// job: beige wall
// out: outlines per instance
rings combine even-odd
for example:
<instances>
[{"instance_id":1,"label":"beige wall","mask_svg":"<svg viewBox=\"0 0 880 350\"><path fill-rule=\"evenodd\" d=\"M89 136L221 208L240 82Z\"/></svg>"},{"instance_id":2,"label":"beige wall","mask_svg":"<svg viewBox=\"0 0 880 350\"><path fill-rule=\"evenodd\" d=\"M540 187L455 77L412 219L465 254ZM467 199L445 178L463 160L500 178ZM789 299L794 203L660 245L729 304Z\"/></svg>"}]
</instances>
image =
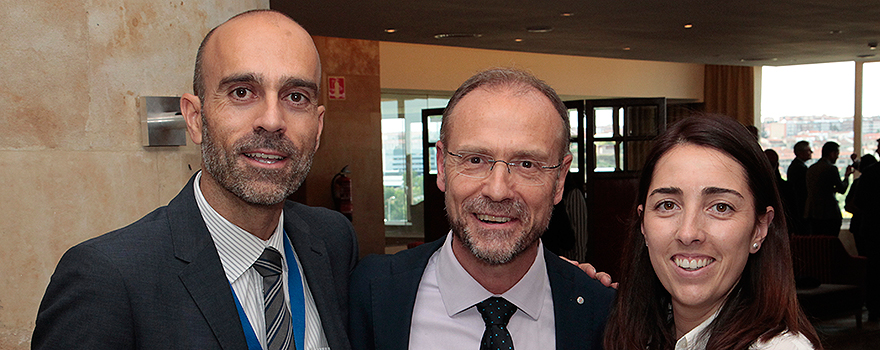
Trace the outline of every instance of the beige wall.
<instances>
[{"instance_id":1,"label":"beige wall","mask_svg":"<svg viewBox=\"0 0 880 350\"><path fill-rule=\"evenodd\" d=\"M482 69L495 66L513 66L528 70L551 85L561 95L571 97L666 97L672 99L684 99L696 102L703 100L703 87L704 65L694 64L628 60L529 53L388 42L380 42L381 88L388 89L442 91L453 91L471 75Z\"/></svg>"},{"instance_id":2,"label":"beige wall","mask_svg":"<svg viewBox=\"0 0 880 350\"><path fill-rule=\"evenodd\" d=\"M200 163L198 148L192 145L184 147L142 148L136 98L151 95L178 96L191 90L192 68L197 47L206 32L232 15L251 8L268 8L269 0L232 0L164 1L133 0L3 1L0 13L0 76L5 77L0 89L0 177L4 185L0 193L0 335L0 349L27 349L39 301L62 253L76 243L132 222L157 207L166 204L180 189Z\"/></svg>"}]
</instances>

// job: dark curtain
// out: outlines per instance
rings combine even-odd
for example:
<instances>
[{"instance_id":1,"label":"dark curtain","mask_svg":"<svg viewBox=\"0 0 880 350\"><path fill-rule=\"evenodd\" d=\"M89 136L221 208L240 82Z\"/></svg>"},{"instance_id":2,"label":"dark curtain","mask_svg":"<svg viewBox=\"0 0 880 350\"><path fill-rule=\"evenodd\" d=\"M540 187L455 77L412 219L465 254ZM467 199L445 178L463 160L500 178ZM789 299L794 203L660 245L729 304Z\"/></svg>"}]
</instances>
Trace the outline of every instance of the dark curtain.
<instances>
[{"instance_id":1,"label":"dark curtain","mask_svg":"<svg viewBox=\"0 0 880 350\"><path fill-rule=\"evenodd\" d=\"M727 115L735 119L744 125L754 125L754 67L711 65L705 65L704 92L704 109L706 113Z\"/></svg>"}]
</instances>

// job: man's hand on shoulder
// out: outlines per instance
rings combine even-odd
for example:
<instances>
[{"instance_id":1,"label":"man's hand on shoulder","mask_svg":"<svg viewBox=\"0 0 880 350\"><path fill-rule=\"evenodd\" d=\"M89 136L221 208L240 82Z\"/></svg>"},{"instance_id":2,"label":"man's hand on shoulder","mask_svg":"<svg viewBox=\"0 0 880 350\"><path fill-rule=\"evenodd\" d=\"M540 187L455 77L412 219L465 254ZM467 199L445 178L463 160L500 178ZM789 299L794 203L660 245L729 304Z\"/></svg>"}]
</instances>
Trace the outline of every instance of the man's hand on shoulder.
<instances>
[{"instance_id":1,"label":"man's hand on shoulder","mask_svg":"<svg viewBox=\"0 0 880 350\"><path fill-rule=\"evenodd\" d=\"M569 262L578 267L586 273L590 277L599 281L607 287L618 288L618 282L612 282L612 278L608 273L602 272L597 272L596 268L592 265L588 263L580 263L576 261L571 260L562 256L559 257L564 260Z\"/></svg>"}]
</instances>

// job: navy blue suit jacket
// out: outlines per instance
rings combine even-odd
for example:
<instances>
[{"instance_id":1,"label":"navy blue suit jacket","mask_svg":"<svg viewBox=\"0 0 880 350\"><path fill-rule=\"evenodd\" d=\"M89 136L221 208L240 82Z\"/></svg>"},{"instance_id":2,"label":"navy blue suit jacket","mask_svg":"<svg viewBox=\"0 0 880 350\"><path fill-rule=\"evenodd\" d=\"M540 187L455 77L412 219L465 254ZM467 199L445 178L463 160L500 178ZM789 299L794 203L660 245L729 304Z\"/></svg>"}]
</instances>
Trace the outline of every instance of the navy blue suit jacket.
<instances>
[{"instance_id":1,"label":"navy blue suit jacket","mask_svg":"<svg viewBox=\"0 0 880 350\"><path fill-rule=\"evenodd\" d=\"M205 225L194 197L193 178L167 206L159 208L131 225L79 244L66 252L56 268L40 306L32 341L32 349L248 349L230 287L213 241ZM284 208L284 226L298 257L316 304L330 346L334 349L349 349L346 332L348 277L357 260L358 254L355 234L351 225L341 214L322 208L314 208L288 201Z\"/></svg>"},{"instance_id":2,"label":"navy blue suit jacket","mask_svg":"<svg viewBox=\"0 0 880 350\"><path fill-rule=\"evenodd\" d=\"M444 244L445 237L437 241L391 255L372 255L362 260L353 272L350 284L350 316L349 333L353 349L379 349L384 350L407 349L413 309L419 283L430 256ZM614 297L614 291L589 277L584 272L545 249L545 257L554 306L557 349L572 349L593 350L602 349L602 337L607 316ZM583 304L576 303L579 296L584 298Z\"/></svg>"}]
</instances>

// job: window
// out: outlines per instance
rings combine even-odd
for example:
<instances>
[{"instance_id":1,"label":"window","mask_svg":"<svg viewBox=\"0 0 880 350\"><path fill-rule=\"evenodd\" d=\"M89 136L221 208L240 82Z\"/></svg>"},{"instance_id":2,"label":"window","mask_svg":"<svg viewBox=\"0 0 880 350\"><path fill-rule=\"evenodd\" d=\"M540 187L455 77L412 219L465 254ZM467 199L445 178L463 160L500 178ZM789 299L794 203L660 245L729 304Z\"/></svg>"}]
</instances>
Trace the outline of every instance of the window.
<instances>
[{"instance_id":1,"label":"window","mask_svg":"<svg viewBox=\"0 0 880 350\"><path fill-rule=\"evenodd\" d=\"M838 62L832 63L762 68L761 97L761 144L764 149L772 148L779 154L780 172L784 177L790 164L794 157L793 145L803 139L809 142L814 153L812 159L807 162L808 167L821 157L821 148L825 142L834 141L840 145L840 155L836 164L842 178L847 166L852 163L850 156L854 151L855 140L854 129L854 106L855 62ZM845 195L838 195L838 201L844 218L850 218L851 214L843 210ZM845 221L843 229L848 228L848 220Z\"/></svg>"},{"instance_id":2,"label":"window","mask_svg":"<svg viewBox=\"0 0 880 350\"><path fill-rule=\"evenodd\" d=\"M628 99L585 100L585 108L587 112L582 123L587 131L585 142L592 146L591 162L586 169L596 173L632 172L640 170L642 166L653 139L665 128L666 116L666 98L632 98Z\"/></svg>"},{"instance_id":3,"label":"window","mask_svg":"<svg viewBox=\"0 0 880 350\"><path fill-rule=\"evenodd\" d=\"M876 98L880 95L880 62L869 62L863 64L862 119L861 152L858 153L862 155L875 153L878 149L876 141L880 138L880 99Z\"/></svg>"},{"instance_id":4,"label":"window","mask_svg":"<svg viewBox=\"0 0 880 350\"><path fill-rule=\"evenodd\" d=\"M577 108L568 108L569 123L570 127L569 140L569 150L573 157L569 170L570 173L580 173L580 163L581 165L578 138L579 138L578 125L578 121L580 118L580 113Z\"/></svg>"},{"instance_id":5,"label":"window","mask_svg":"<svg viewBox=\"0 0 880 350\"><path fill-rule=\"evenodd\" d=\"M423 182L424 162L422 148L422 135L421 110L428 108L444 108L449 97L425 94L393 93L383 93L381 98L383 155L382 159L384 192L385 225L398 226L411 225L414 220L423 220L417 215L413 215L412 208L424 200Z\"/></svg>"}]
</instances>

